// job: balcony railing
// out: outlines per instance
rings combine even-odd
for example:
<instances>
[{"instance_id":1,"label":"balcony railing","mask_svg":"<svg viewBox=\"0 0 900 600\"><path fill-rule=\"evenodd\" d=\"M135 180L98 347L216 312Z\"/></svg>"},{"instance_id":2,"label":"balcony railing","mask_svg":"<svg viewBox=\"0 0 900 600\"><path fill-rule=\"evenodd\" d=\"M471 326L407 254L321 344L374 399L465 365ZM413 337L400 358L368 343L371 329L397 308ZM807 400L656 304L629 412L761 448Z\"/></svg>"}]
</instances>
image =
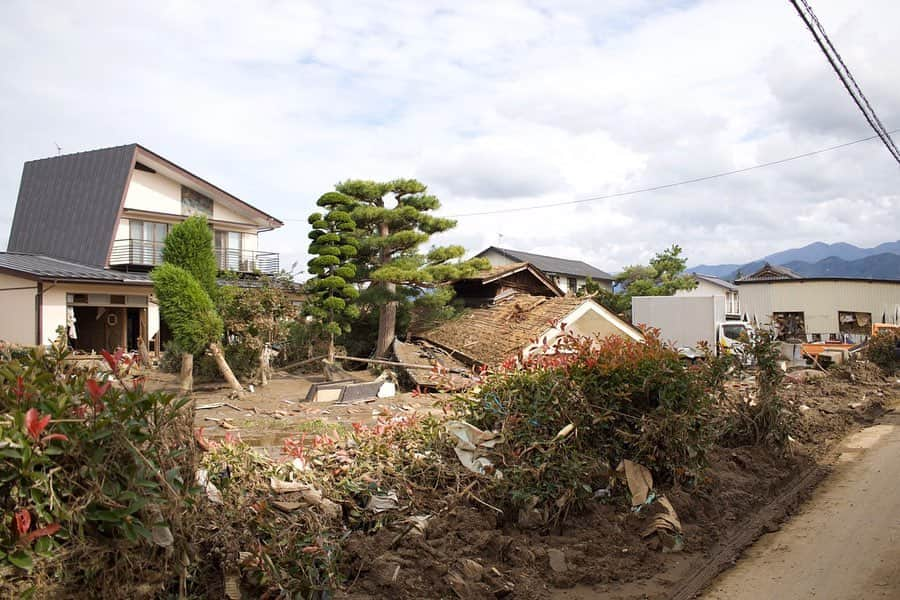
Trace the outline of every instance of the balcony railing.
<instances>
[{"instance_id":1,"label":"balcony railing","mask_svg":"<svg viewBox=\"0 0 900 600\"><path fill-rule=\"evenodd\" d=\"M279 253L245 250L214 248L214 252L220 271L232 271L240 273L256 273L272 275L279 273ZM114 267L128 267L149 268L162 263L162 243L133 239L122 239L114 241L109 264Z\"/></svg>"}]
</instances>

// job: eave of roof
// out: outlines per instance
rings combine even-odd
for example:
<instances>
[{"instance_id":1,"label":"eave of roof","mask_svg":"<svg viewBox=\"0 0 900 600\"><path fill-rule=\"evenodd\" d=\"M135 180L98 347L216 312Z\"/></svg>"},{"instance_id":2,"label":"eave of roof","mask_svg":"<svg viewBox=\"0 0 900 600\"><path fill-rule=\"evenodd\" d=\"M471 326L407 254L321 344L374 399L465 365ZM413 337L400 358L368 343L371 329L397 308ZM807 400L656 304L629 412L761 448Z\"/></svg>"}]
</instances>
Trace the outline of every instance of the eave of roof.
<instances>
[{"instance_id":1,"label":"eave of roof","mask_svg":"<svg viewBox=\"0 0 900 600\"><path fill-rule=\"evenodd\" d=\"M273 226L281 227L285 224L282 221L233 195L205 179L197 175L175 163L139 144L134 144L139 153L144 153L154 159L164 163L171 168L178 171L183 175L188 178L196 181L215 190L248 209L253 211L261 215L272 222Z\"/></svg>"}]
</instances>

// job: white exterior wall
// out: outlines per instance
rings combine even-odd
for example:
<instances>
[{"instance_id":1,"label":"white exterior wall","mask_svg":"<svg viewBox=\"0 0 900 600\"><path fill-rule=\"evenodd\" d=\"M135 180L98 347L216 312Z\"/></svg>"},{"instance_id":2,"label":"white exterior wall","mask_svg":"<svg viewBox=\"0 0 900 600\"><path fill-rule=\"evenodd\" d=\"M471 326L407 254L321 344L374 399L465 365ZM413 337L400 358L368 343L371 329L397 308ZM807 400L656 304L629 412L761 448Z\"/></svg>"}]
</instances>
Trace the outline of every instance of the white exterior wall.
<instances>
[{"instance_id":1,"label":"white exterior wall","mask_svg":"<svg viewBox=\"0 0 900 600\"><path fill-rule=\"evenodd\" d=\"M124 207L129 209L155 212L181 216L181 184L157 173L151 173L134 169L126 195Z\"/></svg>"},{"instance_id":2,"label":"white exterior wall","mask_svg":"<svg viewBox=\"0 0 900 600\"><path fill-rule=\"evenodd\" d=\"M698 279L698 285L692 290L677 290L674 295L678 297L697 297L724 296L726 299L726 312L729 314L741 314L741 309L738 291L732 291L702 279Z\"/></svg>"},{"instance_id":3,"label":"white exterior wall","mask_svg":"<svg viewBox=\"0 0 900 600\"><path fill-rule=\"evenodd\" d=\"M675 347L695 347L701 340L714 349L716 344L716 324L725 320L725 297L721 295L677 297L673 296L637 296L632 298L632 324L643 325L659 329L661 341L670 342Z\"/></svg>"},{"instance_id":4,"label":"white exterior wall","mask_svg":"<svg viewBox=\"0 0 900 600\"><path fill-rule=\"evenodd\" d=\"M37 282L31 280L4 274L0 274L0 320L0 340L11 343L25 345L35 345L36 325L35 321L36 309L35 299L37 292ZM30 288L28 289L10 289L12 288Z\"/></svg>"},{"instance_id":5,"label":"white exterior wall","mask_svg":"<svg viewBox=\"0 0 900 600\"><path fill-rule=\"evenodd\" d=\"M482 257L487 259L492 266L502 266L516 263L521 261L515 261L503 254L493 249L489 249Z\"/></svg>"},{"instance_id":6,"label":"white exterior wall","mask_svg":"<svg viewBox=\"0 0 900 600\"><path fill-rule=\"evenodd\" d=\"M760 283L748 283L740 285L740 293L743 309L751 320L755 318L760 325L770 324L773 312L804 312L806 334L826 335L839 332L838 312L843 311L871 313L874 322L881 322L883 313L890 324L894 322L896 312L900 309L900 282L834 281L814 281L791 280Z\"/></svg>"},{"instance_id":7,"label":"white exterior wall","mask_svg":"<svg viewBox=\"0 0 900 600\"><path fill-rule=\"evenodd\" d=\"M213 206L213 219L223 221L239 223L243 223L247 222L246 218L224 206L220 203L214 201Z\"/></svg>"},{"instance_id":8,"label":"white exterior wall","mask_svg":"<svg viewBox=\"0 0 900 600\"><path fill-rule=\"evenodd\" d=\"M129 219L125 218L121 218L118 226L116 234L114 240L126 240L130 238L130 223Z\"/></svg>"}]
</instances>

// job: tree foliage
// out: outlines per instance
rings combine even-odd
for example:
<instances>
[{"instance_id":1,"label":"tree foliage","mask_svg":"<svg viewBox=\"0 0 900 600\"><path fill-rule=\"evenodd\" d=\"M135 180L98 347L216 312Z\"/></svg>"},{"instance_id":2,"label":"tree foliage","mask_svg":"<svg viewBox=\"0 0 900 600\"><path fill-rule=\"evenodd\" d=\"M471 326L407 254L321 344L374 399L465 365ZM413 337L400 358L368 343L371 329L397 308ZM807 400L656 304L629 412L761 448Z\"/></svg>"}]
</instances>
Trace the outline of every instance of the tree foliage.
<instances>
[{"instance_id":1,"label":"tree foliage","mask_svg":"<svg viewBox=\"0 0 900 600\"><path fill-rule=\"evenodd\" d=\"M150 274L159 303L161 315L172 331L175 343L185 352L196 354L203 350L207 345L220 339L223 333L223 323L211 299L196 278L189 271L170 263L164 263L154 269Z\"/></svg>"},{"instance_id":2,"label":"tree foliage","mask_svg":"<svg viewBox=\"0 0 900 600\"><path fill-rule=\"evenodd\" d=\"M635 296L673 296L677 290L692 290L697 284L696 279L690 274L684 272L688 260L681 255L682 249L677 244L670 247L656 254L647 265L630 265L615 277L615 284L619 291L614 293L604 289L590 279L585 284L585 293L594 294L602 305L618 314L629 314L631 307L631 298Z\"/></svg>"},{"instance_id":3,"label":"tree foliage","mask_svg":"<svg viewBox=\"0 0 900 600\"><path fill-rule=\"evenodd\" d=\"M356 224L356 235L359 242L358 253L354 260L357 280L365 290L359 299L365 311L368 306L380 313L376 354L382 357L396 332L397 308L405 301L426 302L430 314L435 314L434 302L440 300L445 304L452 296L446 293L426 298L428 291L440 283L469 276L490 266L485 259L461 260L466 250L461 246L433 247L424 253L419 250L433 235L455 227L456 221L435 216L431 213L441 207L439 200L428 192L425 185L415 179L399 179L387 182L349 180L335 186L337 191L353 200L353 208L350 215Z\"/></svg>"},{"instance_id":4,"label":"tree foliage","mask_svg":"<svg viewBox=\"0 0 900 600\"><path fill-rule=\"evenodd\" d=\"M314 276L307 284L308 297L305 311L316 319L330 339L350 330L350 322L359 316L359 310L354 301L360 294L353 282L357 272L357 266L352 262L358 251L359 241L355 235L356 225L350 214L357 204L354 199L338 192L329 192L319 198L317 205L325 209L325 213L315 212L307 219L311 225L309 253L314 257L308 262L309 272Z\"/></svg>"},{"instance_id":5,"label":"tree foliage","mask_svg":"<svg viewBox=\"0 0 900 600\"><path fill-rule=\"evenodd\" d=\"M218 271L216 258L213 249L213 234L205 216L195 215L178 224L174 225L166 238L162 253L163 261L182 268L195 278L210 298L215 298L217 293L216 276Z\"/></svg>"},{"instance_id":6,"label":"tree foliage","mask_svg":"<svg viewBox=\"0 0 900 600\"><path fill-rule=\"evenodd\" d=\"M427 186L413 179L399 179L388 182L349 180L335 186L338 192L353 199L354 207L350 214L357 226L357 234L360 244L356 259L357 279L364 282L383 283L411 286L426 286L471 275L489 265L482 259L460 261L466 250L461 246L434 247L424 254L418 248L430 239L431 235L449 230L457 225L454 220L434 216L429 213L441 207L436 197L427 193ZM395 200L394 206L389 206L389 197Z\"/></svg>"}]
</instances>

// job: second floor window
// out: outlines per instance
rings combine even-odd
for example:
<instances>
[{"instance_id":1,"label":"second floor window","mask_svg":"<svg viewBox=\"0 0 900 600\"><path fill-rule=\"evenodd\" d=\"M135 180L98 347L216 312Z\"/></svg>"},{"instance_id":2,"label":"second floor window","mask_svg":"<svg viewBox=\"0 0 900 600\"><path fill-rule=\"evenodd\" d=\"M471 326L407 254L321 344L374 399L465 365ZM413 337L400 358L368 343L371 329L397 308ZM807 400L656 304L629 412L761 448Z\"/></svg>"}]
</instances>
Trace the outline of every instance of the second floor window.
<instances>
[{"instance_id":1,"label":"second floor window","mask_svg":"<svg viewBox=\"0 0 900 600\"><path fill-rule=\"evenodd\" d=\"M220 270L225 270L236 271L241 270L242 236L241 232L223 231L215 231L215 247Z\"/></svg>"},{"instance_id":2,"label":"second floor window","mask_svg":"<svg viewBox=\"0 0 900 600\"><path fill-rule=\"evenodd\" d=\"M170 226L165 223L161 223L137 220L132 219L129 223L130 231L129 236L131 240L131 264L139 264L154 265L162 262L162 246Z\"/></svg>"}]
</instances>

